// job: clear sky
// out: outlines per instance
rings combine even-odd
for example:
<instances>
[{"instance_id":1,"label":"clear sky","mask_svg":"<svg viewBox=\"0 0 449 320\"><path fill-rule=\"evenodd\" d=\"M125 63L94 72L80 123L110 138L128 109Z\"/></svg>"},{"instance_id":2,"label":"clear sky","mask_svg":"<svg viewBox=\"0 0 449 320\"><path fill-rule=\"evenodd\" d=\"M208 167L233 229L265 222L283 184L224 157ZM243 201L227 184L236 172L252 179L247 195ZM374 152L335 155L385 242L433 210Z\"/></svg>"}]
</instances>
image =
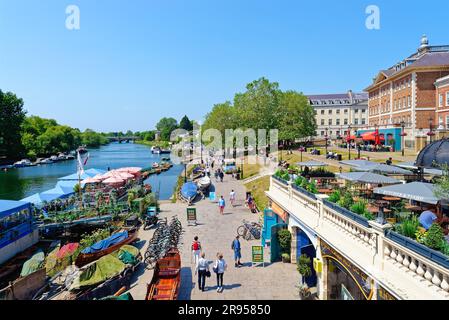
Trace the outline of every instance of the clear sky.
<instances>
[{"instance_id":1,"label":"clear sky","mask_svg":"<svg viewBox=\"0 0 449 320\"><path fill-rule=\"evenodd\" d=\"M375 0L371 1L351 0L332 1L270 0L94 0L0 0L0 90L14 92L24 99L29 114L54 118L60 123L83 129L90 128L100 131L139 130L153 129L158 119L164 116L172 116L179 120L185 113L192 119L201 120L214 104L232 99L235 92L244 91L246 83L263 76L280 83L282 89L292 89L309 94L345 92L349 89L359 91L368 86L379 69L389 67L416 50L422 34L427 34L431 44L449 44L448 23L449 1L441 0L422 2L395 0ZM76 4L80 10L80 30L69 31L65 26L66 6ZM367 30L365 8L372 3L380 8L380 30Z\"/></svg>"}]
</instances>

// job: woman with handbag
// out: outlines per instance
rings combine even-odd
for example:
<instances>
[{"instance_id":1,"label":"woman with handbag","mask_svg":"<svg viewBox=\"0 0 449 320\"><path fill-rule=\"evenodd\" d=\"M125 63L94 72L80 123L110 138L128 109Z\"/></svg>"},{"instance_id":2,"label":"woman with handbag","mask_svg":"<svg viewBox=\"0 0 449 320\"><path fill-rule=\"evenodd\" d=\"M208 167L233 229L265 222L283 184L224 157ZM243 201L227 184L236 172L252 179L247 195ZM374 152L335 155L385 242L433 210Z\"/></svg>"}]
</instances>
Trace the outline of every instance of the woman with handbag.
<instances>
[{"instance_id":1,"label":"woman with handbag","mask_svg":"<svg viewBox=\"0 0 449 320\"><path fill-rule=\"evenodd\" d=\"M205 290L205 281L206 277L210 277L211 275L209 269L209 261L205 259L205 254L206 253L202 252L201 257L198 261L196 268L195 274L198 274L198 289L204 292Z\"/></svg>"},{"instance_id":2,"label":"woman with handbag","mask_svg":"<svg viewBox=\"0 0 449 320\"><path fill-rule=\"evenodd\" d=\"M223 275L227 268L227 264L223 258L223 254L221 253L217 253L217 259L213 268L213 271L216 273L217 277L217 292L223 292Z\"/></svg>"}]
</instances>

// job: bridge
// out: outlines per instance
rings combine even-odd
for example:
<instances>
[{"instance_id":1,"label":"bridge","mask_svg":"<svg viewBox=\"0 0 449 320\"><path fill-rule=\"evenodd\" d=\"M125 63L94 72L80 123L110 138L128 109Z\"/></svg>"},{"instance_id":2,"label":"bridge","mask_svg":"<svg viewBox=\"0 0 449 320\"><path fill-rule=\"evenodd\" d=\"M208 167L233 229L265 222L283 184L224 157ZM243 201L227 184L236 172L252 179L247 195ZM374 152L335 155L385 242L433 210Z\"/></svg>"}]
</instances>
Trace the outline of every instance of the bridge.
<instances>
[{"instance_id":1,"label":"bridge","mask_svg":"<svg viewBox=\"0 0 449 320\"><path fill-rule=\"evenodd\" d=\"M292 246L291 257L294 262L301 253L302 243L297 240L305 234L312 245L321 268L316 270L318 293L319 299L332 299L342 284L338 279L346 279L350 286L355 299L377 300L384 299L415 299L420 300L437 299L449 300L449 261L445 258L441 258L439 253L403 237L391 231L391 225L381 225L374 221L369 221L326 200L327 196L312 194L290 182L272 176L269 190L266 194L272 203L272 209L276 214L287 215L286 221L292 234Z\"/></svg>"},{"instance_id":2,"label":"bridge","mask_svg":"<svg viewBox=\"0 0 449 320\"><path fill-rule=\"evenodd\" d=\"M117 142L121 143L124 142L129 143L130 141L135 142L136 140L140 140L140 137L132 136L109 136L107 138L109 142Z\"/></svg>"}]
</instances>

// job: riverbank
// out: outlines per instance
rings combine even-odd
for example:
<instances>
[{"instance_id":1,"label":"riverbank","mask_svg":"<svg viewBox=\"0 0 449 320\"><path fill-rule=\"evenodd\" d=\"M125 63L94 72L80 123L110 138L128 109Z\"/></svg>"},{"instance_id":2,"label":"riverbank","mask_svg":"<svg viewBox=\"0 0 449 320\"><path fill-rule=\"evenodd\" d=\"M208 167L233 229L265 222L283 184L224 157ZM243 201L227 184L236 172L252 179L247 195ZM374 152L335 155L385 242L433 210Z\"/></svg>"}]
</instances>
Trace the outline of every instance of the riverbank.
<instances>
[{"instance_id":1,"label":"riverbank","mask_svg":"<svg viewBox=\"0 0 449 320\"><path fill-rule=\"evenodd\" d=\"M136 140L134 143L142 145L147 145L145 146L153 147L168 148L170 144L168 141L152 141Z\"/></svg>"}]
</instances>

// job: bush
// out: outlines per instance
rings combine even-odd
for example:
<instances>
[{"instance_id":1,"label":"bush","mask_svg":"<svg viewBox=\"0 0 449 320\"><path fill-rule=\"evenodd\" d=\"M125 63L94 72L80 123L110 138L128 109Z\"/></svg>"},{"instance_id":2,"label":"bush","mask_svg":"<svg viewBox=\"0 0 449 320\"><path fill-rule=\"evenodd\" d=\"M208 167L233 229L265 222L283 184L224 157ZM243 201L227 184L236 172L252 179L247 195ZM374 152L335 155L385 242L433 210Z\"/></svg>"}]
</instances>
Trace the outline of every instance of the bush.
<instances>
[{"instance_id":1,"label":"bush","mask_svg":"<svg viewBox=\"0 0 449 320\"><path fill-rule=\"evenodd\" d=\"M303 278L308 277L312 275L312 271L310 266L311 264L311 260L306 254L302 254L298 259L297 264L297 268L298 272L302 275Z\"/></svg>"},{"instance_id":2,"label":"bush","mask_svg":"<svg viewBox=\"0 0 449 320\"><path fill-rule=\"evenodd\" d=\"M279 242L281 253L281 254L286 253L290 253L291 243L291 239L292 237L290 231L286 229L283 229L278 232L277 238Z\"/></svg>"},{"instance_id":3,"label":"bush","mask_svg":"<svg viewBox=\"0 0 449 320\"><path fill-rule=\"evenodd\" d=\"M348 192L346 192L343 196L337 203L340 206L347 209L351 209L350 208L354 202L352 196L352 194Z\"/></svg>"},{"instance_id":4,"label":"bush","mask_svg":"<svg viewBox=\"0 0 449 320\"><path fill-rule=\"evenodd\" d=\"M427 236L425 239L425 245L432 249L439 250L441 249L442 243L444 240L444 234L442 228L436 223L432 224L432 225L427 232Z\"/></svg>"},{"instance_id":5,"label":"bush","mask_svg":"<svg viewBox=\"0 0 449 320\"><path fill-rule=\"evenodd\" d=\"M328 201L329 201L333 203L337 203L340 200L341 196L341 192L338 190L336 190L329 196Z\"/></svg>"}]
</instances>

